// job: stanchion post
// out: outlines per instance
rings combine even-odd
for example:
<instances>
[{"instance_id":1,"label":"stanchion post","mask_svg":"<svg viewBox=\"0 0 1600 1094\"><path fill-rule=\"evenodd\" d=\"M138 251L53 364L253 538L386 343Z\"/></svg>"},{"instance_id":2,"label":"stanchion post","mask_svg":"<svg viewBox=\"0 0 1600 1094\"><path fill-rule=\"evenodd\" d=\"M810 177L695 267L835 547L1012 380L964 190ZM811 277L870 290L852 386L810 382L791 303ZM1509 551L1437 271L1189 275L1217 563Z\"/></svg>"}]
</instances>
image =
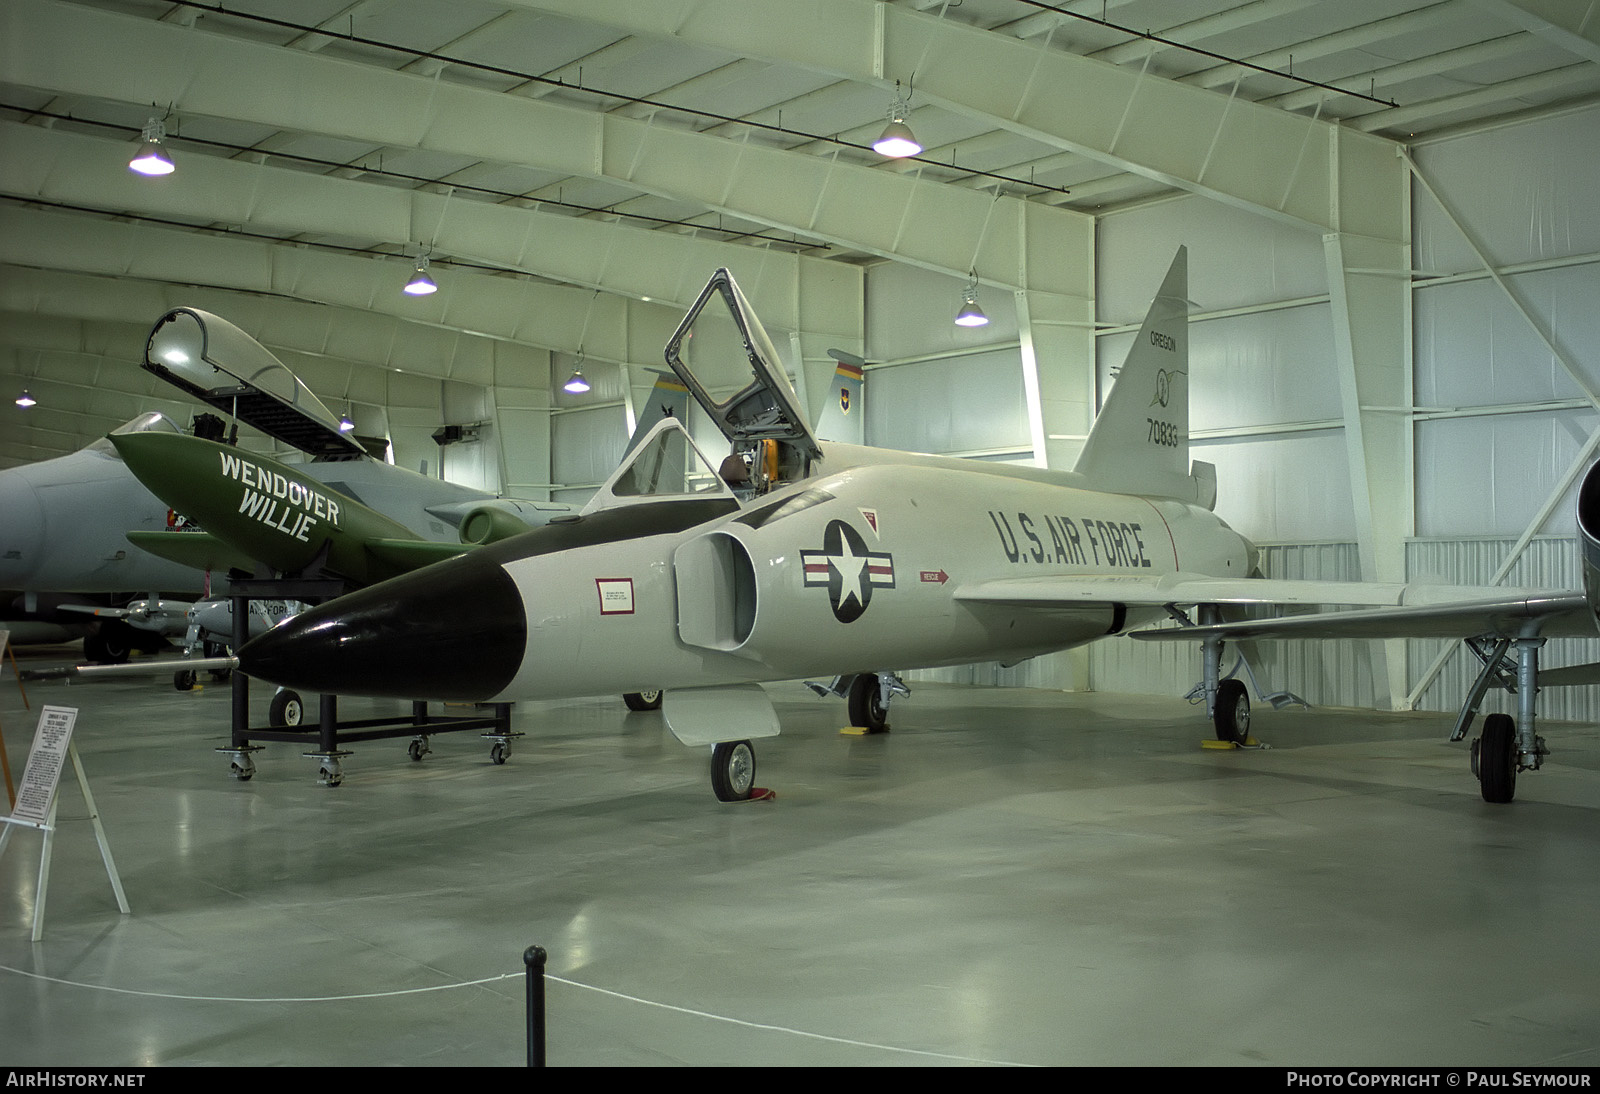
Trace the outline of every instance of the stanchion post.
<instances>
[{"instance_id":1,"label":"stanchion post","mask_svg":"<svg viewBox=\"0 0 1600 1094\"><path fill-rule=\"evenodd\" d=\"M527 1032L527 1063L529 1067L542 1067L546 1065L544 975L547 953L541 946L530 946L524 954L526 990Z\"/></svg>"}]
</instances>

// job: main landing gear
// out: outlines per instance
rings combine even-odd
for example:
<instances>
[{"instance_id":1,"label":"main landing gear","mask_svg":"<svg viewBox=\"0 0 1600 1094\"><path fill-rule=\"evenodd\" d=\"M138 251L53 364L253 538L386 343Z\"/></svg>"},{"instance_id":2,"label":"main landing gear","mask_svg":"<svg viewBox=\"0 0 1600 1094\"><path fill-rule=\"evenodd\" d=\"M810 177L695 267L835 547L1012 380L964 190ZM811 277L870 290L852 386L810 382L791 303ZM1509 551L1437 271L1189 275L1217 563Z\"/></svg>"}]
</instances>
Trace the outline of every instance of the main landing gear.
<instances>
[{"instance_id":1,"label":"main landing gear","mask_svg":"<svg viewBox=\"0 0 1600 1094\"><path fill-rule=\"evenodd\" d=\"M836 677L827 685L807 680L804 685L820 697L833 696L845 698L851 726L873 733L888 731L888 707L894 696L910 696L910 690L896 674L891 672L879 672Z\"/></svg>"},{"instance_id":2,"label":"main landing gear","mask_svg":"<svg viewBox=\"0 0 1600 1094\"><path fill-rule=\"evenodd\" d=\"M96 630L85 637L83 643L85 656L88 661L99 664L122 664L128 662L133 645L132 629L120 620L108 619L100 622Z\"/></svg>"},{"instance_id":3,"label":"main landing gear","mask_svg":"<svg viewBox=\"0 0 1600 1094\"><path fill-rule=\"evenodd\" d=\"M1256 683L1247 662L1241 654L1226 677L1221 674L1224 640L1214 637L1202 639L1203 679L1186 696L1192 700L1203 699L1218 741L1244 747L1250 741L1251 703L1247 683L1234 675L1242 672L1252 685ZM1288 692L1263 693L1257 684L1256 691L1276 709L1292 704L1310 706L1301 697ZM1199 605L1201 625L1210 625L1221 621L1221 609L1215 605ZM1170 614L1186 625L1194 625L1182 612L1169 608Z\"/></svg>"},{"instance_id":4,"label":"main landing gear","mask_svg":"<svg viewBox=\"0 0 1600 1094\"><path fill-rule=\"evenodd\" d=\"M174 672L173 683L175 690L182 692L191 691L198 685L198 671L194 669L179 669ZM204 642L202 656L207 659L231 655L231 651L225 644L208 640ZM231 677L231 669L209 669L213 681L226 682ZM198 639L186 648L185 657L192 656L192 652L198 645Z\"/></svg>"},{"instance_id":5,"label":"main landing gear","mask_svg":"<svg viewBox=\"0 0 1600 1094\"><path fill-rule=\"evenodd\" d=\"M1518 713L1515 721L1510 715L1499 713L1486 717L1482 735L1471 743L1471 770L1479 782L1484 801L1501 805L1513 800L1518 772L1539 769L1549 751L1543 738L1535 733L1539 650L1546 640L1540 637L1510 638L1481 637L1467 640L1467 646L1484 664L1467 697L1449 740L1463 740L1488 688L1495 685L1517 696ZM1517 653L1514 658L1507 654L1514 645Z\"/></svg>"},{"instance_id":6,"label":"main landing gear","mask_svg":"<svg viewBox=\"0 0 1600 1094\"><path fill-rule=\"evenodd\" d=\"M1242 681L1230 678L1218 682L1212 692L1212 708L1211 715L1217 740L1242 745L1249 740L1250 714L1250 701L1247 689Z\"/></svg>"}]
</instances>

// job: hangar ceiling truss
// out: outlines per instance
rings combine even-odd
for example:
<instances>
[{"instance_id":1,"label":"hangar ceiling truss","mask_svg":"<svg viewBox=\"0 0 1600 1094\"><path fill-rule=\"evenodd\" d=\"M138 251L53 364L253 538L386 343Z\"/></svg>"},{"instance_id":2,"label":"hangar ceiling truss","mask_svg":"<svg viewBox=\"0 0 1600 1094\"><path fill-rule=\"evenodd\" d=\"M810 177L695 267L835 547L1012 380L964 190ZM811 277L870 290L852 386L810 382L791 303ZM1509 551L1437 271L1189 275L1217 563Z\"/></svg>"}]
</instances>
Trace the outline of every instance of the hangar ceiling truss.
<instances>
[{"instance_id":1,"label":"hangar ceiling truss","mask_svg":"<svg viewBox=\"0 0 1600 1094\"><path fill-rule=\"evenodd\" d=\"M1125 205L1184 190L1321 232L1362 233L1338 172L1421 136L1600 95L1597 28L1558 0L1122 2L677 0L647 4L605 0L303 0L283 26L284 4L235 0L225 6L154 0L16 0L0 12L0 211L5 217L3 289L8 313L38 317L0 330L0 369L13 380L43 376L39 324L61 323L63 343L108 311L136 329L147 302L204 294L217 309L251 316L278 349L300 353L331 326L413 328L475 346L460 364L342 346L328 376L390 373L445 379L482 371L484 358L571 351L636 364L655 364L654 331L716 265L730 266L775 328L798 331L808 356L824 345L859 346L861 267L893 260L1023 294L1034 318L1092 314L1092 218ZM0 452L3 465L64 452L141 408L136 391L90 400L66 380L58 397ZM889 164L868 151L898 81L909 90L923 157ZM120 164L151 111L165 116L179 173L161 182L131 178ZM456 298L419 303L389 297L421 247ZM586 340L570 313L602 309Z\"/></svg>"}]
</instances>

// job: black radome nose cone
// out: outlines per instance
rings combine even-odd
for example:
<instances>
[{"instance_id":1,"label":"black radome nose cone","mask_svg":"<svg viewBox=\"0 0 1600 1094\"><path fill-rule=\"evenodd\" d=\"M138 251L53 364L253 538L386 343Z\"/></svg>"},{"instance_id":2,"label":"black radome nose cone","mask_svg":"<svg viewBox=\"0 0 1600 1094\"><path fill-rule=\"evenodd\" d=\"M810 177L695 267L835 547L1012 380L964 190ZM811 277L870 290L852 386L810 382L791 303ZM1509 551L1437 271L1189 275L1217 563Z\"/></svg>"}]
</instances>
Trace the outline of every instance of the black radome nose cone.
<instances>
[{"instance_id":1,"label":"black radome nose cone","mask_svg":"<svg viewBox=\"0 0 1600 1094\"><path fill-rule=\"evenodd\" d=\"M495 697L509 685L523 660L527 631L521 595L509 574L497 562L468 556L443 562L336 599L293 618L247 643L238 653L240 669L252 677L307 692L420 699L480 701Z\"/></svg>"}]
</instances>

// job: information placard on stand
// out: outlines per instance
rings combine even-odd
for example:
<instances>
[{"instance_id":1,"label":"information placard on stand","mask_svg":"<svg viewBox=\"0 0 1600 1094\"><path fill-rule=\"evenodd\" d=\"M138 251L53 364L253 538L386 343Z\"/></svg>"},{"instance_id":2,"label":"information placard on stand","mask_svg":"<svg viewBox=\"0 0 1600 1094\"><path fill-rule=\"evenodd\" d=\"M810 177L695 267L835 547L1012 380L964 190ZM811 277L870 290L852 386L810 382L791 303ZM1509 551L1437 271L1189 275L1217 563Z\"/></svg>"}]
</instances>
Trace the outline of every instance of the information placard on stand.
<instances>
[{"instance_id":1,"label":"information placard on stand","mask_svg":"<svg viewBox=\"0 0 1600 1094\"><path fill-rule=\"evenodd\" d=\"M69 758L91 819L104 864L121 912L127 915L130 910L88 782L72 738L78 713L76 708L46 705L42 708L34 740L11 816L0 819L0 856L16 828L22 827L38 829L44 833L33 921L33 941L41 940L56 822L60 775Z\"/></svg>"}]
</instances>

